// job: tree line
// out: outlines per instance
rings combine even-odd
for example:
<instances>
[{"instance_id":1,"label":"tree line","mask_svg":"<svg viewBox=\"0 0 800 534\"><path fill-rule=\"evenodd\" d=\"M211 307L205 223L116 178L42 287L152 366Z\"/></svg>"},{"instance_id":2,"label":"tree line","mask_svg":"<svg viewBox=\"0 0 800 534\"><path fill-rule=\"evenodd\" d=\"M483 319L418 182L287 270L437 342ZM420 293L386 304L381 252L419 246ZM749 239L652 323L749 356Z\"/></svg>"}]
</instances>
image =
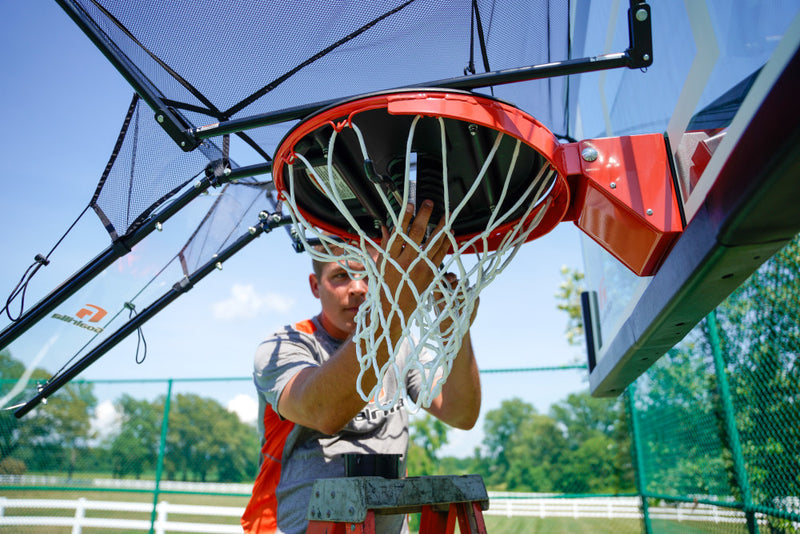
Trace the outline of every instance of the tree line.
<instances>
[{"instance_id":1,"label":"tree line","mask_svg":"<svg viewBox=\"0 0 800 534\"><path fill-rule=\"evenodd\" d=\"M0 474L20 475L27 472L65 475L69 479L77 473L94 473L120 478L153 478L161 445L161 430L167 396L161 396L151 401L123 395L113 403L118 419L110 431L101 433L91 424L98 403L91 382L71 381L53 395L47 405L38 407L18 421L9 410L0 411ZM164 454L163 470L166 479L188 481L251 482L256 472L259 452L259 441L254 425L241 422L236 414L230 412L216 400L195 394L178 393L171 398ZM0 391L9 390L13 381L25 371L23 364L13 359L7 350L0 353L0 379L6 379ZM36 369L31 376L31 382L48 379L49 374L41 369Z\"/></svg>"},{"instance_id":2,"label":"tree line","mask_svg":"<svg viewBox=\"0 0 800 534\"><path fill-rule=\"evenodd\" d=\"M469 458L440 458L441 447L447 442L448 427L433 417L415 417L410 426L409 475L476 473L482 475L490 488L520 491L613 493L632 491L633 482L625 424L617 401L591 398L588 394L574 394L552 407L549 415L538 414L533 406L514 398L486 414L483 445ZM161 431L166 399L163 395L151 401L123 394L113 403L118 419L110 431L100 434L91 422L98 404L91 382L72 381L59 390L45 406L41 406L18 421L9 410L0 412L0 474L48 473L72 477L81 472L121 478L153 478L161 445ZM170 401L163 467L165 479L191 481L250 482L256 474L260 442L254 425L241 422L236 414L229 412L218 401L195 394L178 393ZM7 352L0 353L0 378L7 378L6 391L25 368ZM35 370L31 382L48 378L45 370Z\"/></svg>"},{"instance_id":3,"label":"tree line","mask_svg":"<svg viewBox=\"0 0 800 534\"><path fill-rule=\"evenodd\" d=\"M439 456L441 449L447 442L448 427L429 415L416 418L411 425L412 441L409 452L409 475L480 474L489 490L578 494L614 494L635 492L635 483L624 402L611 399L591 397L588 393L571 393L566 399L552 406L548 414L541 414L530 404L518 398L503 401L499 408L486 412L482 446L475 449L471 457L463 459Z\"/></svg>"}]
</instances>

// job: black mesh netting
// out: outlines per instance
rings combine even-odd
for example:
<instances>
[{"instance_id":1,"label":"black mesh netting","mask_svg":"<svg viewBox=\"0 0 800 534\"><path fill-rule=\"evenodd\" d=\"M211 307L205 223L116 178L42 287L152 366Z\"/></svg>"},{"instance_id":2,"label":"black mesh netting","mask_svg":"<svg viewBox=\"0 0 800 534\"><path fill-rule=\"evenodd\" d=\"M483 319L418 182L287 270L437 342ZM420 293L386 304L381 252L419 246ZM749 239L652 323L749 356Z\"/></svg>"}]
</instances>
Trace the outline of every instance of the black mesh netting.
<instances>
[{"instance_id":1,"label":"black mesh netting","mask_svg":"<svg viewBox=\"0 0 800 534\"><path fill-rule=\"evenodd\" d=\"M180 149L157 124L149 110L138 97L134 97L113 153L92 199L91 204L114 241L136 230L157 207L204 171L212 157L222 158L222 151L208 140L202 149L187 154Z\"/></svg>"},{"instance_id":2,"label":"black mesh netting","mask_svg":"<svg viewBox=\"0 0 800 534\"><path fill-rule=\"evenodd\" d=\"M182 111L196 126L379 90L462 76L471 63L480 72L540 64L568 58L568 2L540 0L521 3L477 1L478 25L470 1L387 0L355 3L241 1L236 3L183 1L142 5L120 0L74 0L80 11L84 11L139 73L161 93L165 102ZM530 112L557 134L565 133L566 77L498 86L493 93ZM264 152L271 154L286 125L251 132ZM484 30L485 56L476 34L478 26Z\"/></svg>"},{"instance_id":3,"label":"black mesh netting","mask_svg":"<svg viewBox=\"0 0 800 534\"><path fill-rule=\"evenodd\" d=\"M214 203L196 230L179 253L178 257L185 275L189 276L203 264L248 231L250 227L258 221L258 215L265 207L275 205L266 196L272 188L271 182L259 182L254 178L249 178L236 184L229 184L223 187Z\"/></svg>"}]
</instances>

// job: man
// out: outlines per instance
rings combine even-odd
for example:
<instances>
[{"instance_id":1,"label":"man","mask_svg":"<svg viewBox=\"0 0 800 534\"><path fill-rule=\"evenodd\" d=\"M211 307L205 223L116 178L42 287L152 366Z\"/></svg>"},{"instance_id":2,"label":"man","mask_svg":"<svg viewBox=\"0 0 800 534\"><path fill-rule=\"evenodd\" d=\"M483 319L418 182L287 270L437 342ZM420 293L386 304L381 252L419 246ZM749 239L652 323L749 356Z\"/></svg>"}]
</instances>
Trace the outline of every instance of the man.
<instances>
[{"instance_id":1,"label":"man","mask_svg":"<svg viewBox=\"0 0 800 534\"><path fill-rule=\"evenodd\" d=\"M380 410L360 397L356 385L360 371L355 345L351 338L356 326L355 316L366 295L367 280L352 278L338 262L315 264L315 272L309 275L310 291L321 301L321 313L313 319L300 322L261 344L257 352L254 377L259 396L262 438L262 465L241 524L247 533L277 532L291 534L306 532L306 511L314 479L344 476L344 455L351 453L402 454L401 473L404 469L408 440L408 414L400 404L387 411ZM461 429L472 429L479 415L481 396L478 370L468 332L440 394L427 410L445 423ZM433 208L431 201L424 201L415 217L410 204L404 213L402 226L417 245L422 244ZM397 238L388 252L403 270L409 268L417 252ZM434 265L440 265L450 245L445 238L431 240L423 246ZM379 516L378 532L392 533L406 531L404 515ZM418 288L428 286L434 276L425 262L420 262L409 274ZM397 303L406 316L418 304L409 290L400 293ZM383 281L393 294L400 283L401 273L388 267ZM406 384L409 395L415 399L420 387L420 376L410 372ZM397 377L391 376L384 380L382 394L391 398ZM378 379L366 373L361 380L363 391L370 391ZM400 341L401 325L390 324L389 329L393 342ZM378 354L379 365L387 361L388 355L383 347ZM382 247L388 245L388 231L383 228Z\"/></svg>"}]
</instances>

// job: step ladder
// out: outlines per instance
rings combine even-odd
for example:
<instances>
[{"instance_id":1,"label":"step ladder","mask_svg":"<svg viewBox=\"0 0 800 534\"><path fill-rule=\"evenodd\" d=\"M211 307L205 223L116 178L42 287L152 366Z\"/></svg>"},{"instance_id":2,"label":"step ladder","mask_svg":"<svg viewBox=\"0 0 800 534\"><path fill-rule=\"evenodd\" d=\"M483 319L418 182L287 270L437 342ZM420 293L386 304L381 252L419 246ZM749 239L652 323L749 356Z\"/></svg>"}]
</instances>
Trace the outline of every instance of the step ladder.
<instances>
[{"instance_id":1,"label":"step ladder","mask_svg":"<svg viewBox=\"0 0 800 534\"><path fill-rule=\"evenodd\" d=\"M488 496L481 476L475 475L454 476L447 475L389 479L377 476L350 477L318 480L314 483L307 513L309 522L307 534L378 534L375 529L376 515L417 513L421 512L420 534L453 534L457 522L461 534L486 534L482 511L488 508Z\"/></svg>"}]
</instances>

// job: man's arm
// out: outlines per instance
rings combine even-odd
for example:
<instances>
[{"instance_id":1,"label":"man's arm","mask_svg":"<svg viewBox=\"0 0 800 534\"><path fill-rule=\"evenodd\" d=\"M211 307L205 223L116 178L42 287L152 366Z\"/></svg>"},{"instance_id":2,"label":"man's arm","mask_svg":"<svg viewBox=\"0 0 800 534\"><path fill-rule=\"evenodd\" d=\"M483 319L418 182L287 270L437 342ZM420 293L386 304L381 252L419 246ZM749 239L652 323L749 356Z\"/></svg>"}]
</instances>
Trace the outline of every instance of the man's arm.
<instances>
[{"instance_id":1,"label":"man's arm","mask_svg":"<svg viewBox=\"0 0 800 534\"><path fill-rule=\"evenodd\" d=\"M319 367L307 367L296 374L286 385L278 402L278 410L281 416L298 424L331 435L339 431L362 410L366 403L357 392L356 383L360 369L354 343L349 338L337 352ZM373 376L366 374L362 380L362 385L365 390L371 389L377 381Z\"/></svg>"},{"instance_id":2,"label":"man's arm","mask_svg":"<svg viewBox=\"0 0 800 534\"><path fill-rule=\"evenodd\" d=\"M427 411L445 423L456 428L468 430L474 426L480 413L481 401L481 389L479 371L471 343L470 331L468 330L462 340L462 344L457 354L450 372L440 394L432 402ZM443 279L452 288L456 287L458 281L456 275L448 272ZM475 320L480 300L477 298L470 317L470 327ZM452 325L451 320L446 319L441 326L444 331ZM445 306L441 299L438 307Z\"/></svg>"},{"instance_id":3,"label":"man's arm","mask_svg":"<svg viewBox=\"0 0 800 534\"><path fill-rule=\"evenodd\" d=\"M454 361L450 372L439 396L434 399L427 411L443 422L456 428L468 430L474 426L480 413L481 401L481 388L479 371L472 347L469 331L462 340L461 347Z\"/></svg>"},{"instance_id":4,"label":"man's arm","mask_svg":"<svg viewBox=\"0 0 800 534\"><path fill-rule=\"evenodd\" d=\"M360 369L354 342L349 338L335 354L320 366L303 369L288 382L278 401L278 410L281 416L294 422L327 434L333 434L339 431L363 409L366 403L359 395L356 386ZM418 245L422 242L433 207L431 202L425 200L414 218L413 207L409 206L403 216L402 228L409 228L407 235ZM403 269L407 269L418 255L413 247L403 245L403 239L396 239L389 252L392 257ZM433 265L440 265L449 247L447 239L442 238L426 244L426 251ZM420 262L410 274L417 287L427 287L434 276L425 262ZM411 291L403 291L397 303L407 317L417 304ZM384 282L393 294L400 283L403 274L387 267ZM377 377L372 373L366 373L360 381L364 391L370 391L377 382ZM378 366L382 366L388 359L388 352L382 342L377 357ZM393 341L399 340L402 330L397 323L390 325L390 335ZM382 244L385 250L389 237L385 228ZM434 234L441 228L441 222Z\"/></svg>"}]
</instances>

